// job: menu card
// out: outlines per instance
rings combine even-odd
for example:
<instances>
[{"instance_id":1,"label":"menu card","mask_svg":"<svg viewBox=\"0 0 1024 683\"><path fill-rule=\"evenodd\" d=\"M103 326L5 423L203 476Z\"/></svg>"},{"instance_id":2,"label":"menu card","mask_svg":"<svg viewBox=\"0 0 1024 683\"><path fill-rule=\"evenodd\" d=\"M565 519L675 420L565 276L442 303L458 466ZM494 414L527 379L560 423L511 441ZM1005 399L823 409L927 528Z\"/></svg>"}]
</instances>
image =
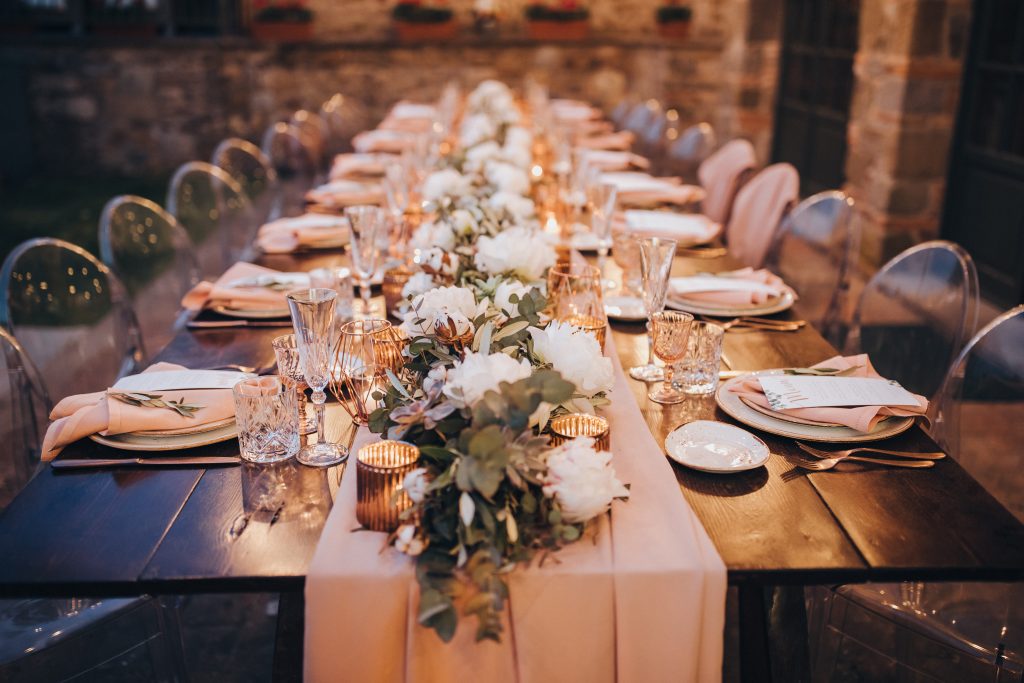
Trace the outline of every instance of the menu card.
<instances>
[{"instance_id":1,"label":"menu card","mask_svg":"<svg viewBox=\"0 0 1024 683\"><path fill-rule=\"evenodd\" d=\"M243 379L254 377L254 374L233 371L199 370L174 370L166 371L148 372L124 377L117 381L113 388L120 391L135 392L144 392L186 389L231 389L235 384Z\"/></svg>"},{"instance_id":2,"label":"menu card","mask_svg":"<svg viewBox=\"0 0 1024 683\"><path fill-rule=\"evenodd\" d=\"M818 407L899 406L919 407L919 403L914 396L896 382L881 378L836 377L773 375L758 378L772 410Z\"/></svg>"}]
</instances>

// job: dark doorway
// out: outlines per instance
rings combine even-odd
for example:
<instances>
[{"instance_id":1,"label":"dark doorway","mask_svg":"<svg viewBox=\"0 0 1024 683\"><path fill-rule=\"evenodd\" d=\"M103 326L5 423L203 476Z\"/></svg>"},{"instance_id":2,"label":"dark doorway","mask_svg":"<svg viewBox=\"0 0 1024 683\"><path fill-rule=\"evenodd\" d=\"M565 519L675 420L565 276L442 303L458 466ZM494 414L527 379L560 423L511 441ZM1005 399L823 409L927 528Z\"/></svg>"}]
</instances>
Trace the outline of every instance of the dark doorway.
<instances>
[{"instance_id":1,"label":"dark doorway","mask_svg":"<svg viewBox=\"0 0 1024 683\"><path fill-rule=\"evenodd\" d=\"M854 78L852 67L858 43L859 0L786 0L779 85L773 139L772 161L792 163L801 175L801 193L805 196L824 190L841 188L845 178L844 170L847 147L847 129Z\"/></svg>"},{"instance_id":2,"label":"dark doorway","mask_svg":"<svg viewBox=\"0 0 1024 683\"><path fill-rule=\"evenodd\" d=\"M984 296L1006 308L1024 302L1024 4L1018 0L975 0L972 33L964 73L962 93L947 185L943 235L963 245L976 260Z\"/></svg>"}]
</instances>

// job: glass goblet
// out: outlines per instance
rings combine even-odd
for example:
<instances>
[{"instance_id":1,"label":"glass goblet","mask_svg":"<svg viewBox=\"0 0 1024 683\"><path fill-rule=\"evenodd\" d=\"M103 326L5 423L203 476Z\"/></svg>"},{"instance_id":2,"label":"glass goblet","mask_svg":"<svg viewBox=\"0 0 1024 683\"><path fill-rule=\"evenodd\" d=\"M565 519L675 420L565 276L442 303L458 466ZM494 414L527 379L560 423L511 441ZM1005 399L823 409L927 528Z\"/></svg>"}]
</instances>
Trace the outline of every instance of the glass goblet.
<instances>
[{"instance_id":1,"label":"glass goblet","mask_svg":"<svg viewBox=\"0 0 1024 683\"><path fill-rule=\"evenodd\" d=\"M275 337L271 342L277 360L278 372L287 387L296 393L299 419L299 434L309 434L317 431L317 424L315 420L310 418L306 410L307 402L305 391L307 387L302 371L301 360L296 343L294 333Z\"/></svg>"},{"instance_id":2,"label":"glass goblet","mask_svg":"<svg viewBox=\"0 0 1024 683\"><path fill-rule=\"evenodd\" d=\"M685 393L673 386L674 365L686 354L693 317L690 313L675 311L660 311L651 315L651 323L654 353L665 363L664 382L647 394L652 401L663 404L671 404L681 402L685 397Z\"/></svg>"},{"instance_id":3,"label":"glass goblet","mask_svg":"<svg viewBox=\"0 0 1024 683\"><path fill-rule=\"evenodd\" d=\"M325 433L325 391L331 375L331 346L334 316L337 293L333 289L318 288L293 291L287 297L305 381L313 391L312 397L317 413L317 442L306 446L297 454L299 462L312 466L327 466L339 463L348 458L348 449L336 443L328 442Z\"/></svg>"},{"instance_id":4,"label":"glass goblet","mask_svg":"<svg viewBox=\"0 0 1024 683\"><path fill-rule=\"evenodd\" d=\"M379 240L381 233L386 231L387 219L385 211L380 206L348 206L344 212L350 226L350 254L354 271L357 276L364 315L369 317L371 310L370 298L371 294L371 280L377 269L379 257Z\"/></svg>"},{"instance_id":5,"label":"glass goblet","mask_svg":"<svg viewBox=\"0 0 1024 683\"><path fill-rule=\"evenodd\" d=\"M598 262L597 266L601 273L602 282L605 289L615 289L619 284L606 277L608 255L613 243L612 236L612 222L617 200L617 185L601 182L598 174L597 181L590 184L588 188L589 202L591 209L591 223L592 231L597 241Z\"/></svg>"},{"instance_id":6,"label":"glass goblet","mask_svg":"<svg viewBox=\"0 0 1024 683\"><path fill-rule=\"evenodd\" d=\"M655 364L651 322L655 313L663 311L671 269L675 254L676 241L655 237L646 237L637 239L640 253L641 269L642 301L648 318L648 364L632 367L628 373L634 379L647 382L661 381L664 377L663 369Z\"/></svg>"}]
</instances>

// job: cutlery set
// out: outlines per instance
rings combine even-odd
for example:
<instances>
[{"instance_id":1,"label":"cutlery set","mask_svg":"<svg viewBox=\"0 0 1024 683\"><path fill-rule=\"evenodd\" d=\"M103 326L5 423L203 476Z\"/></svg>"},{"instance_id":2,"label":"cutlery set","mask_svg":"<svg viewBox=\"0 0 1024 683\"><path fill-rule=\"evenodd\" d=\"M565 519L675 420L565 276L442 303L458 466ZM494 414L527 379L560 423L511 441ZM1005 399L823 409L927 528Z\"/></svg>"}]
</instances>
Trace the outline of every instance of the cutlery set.
<instances>
[{"instance_id":1,"label":"cutlery set","mask_svg":"<svg viewBox=\"0 0 1024 683\"><path fill-rule=\"evenodd\" d=\"M727 320L701 315L697 319L720 326L727 331L742 332L758 331L781 332L795 332L806 326L806 320L778 320L749 316L741 316Z\"/></svg>"},{"instance_id":2,"label":"cutlery set","mask_svg":"<svg viewBox=\"0 0 1024 683\"><path fill-rule=\"evenodd\" d=\"M895 467L922 469L934 467L935 461L946 457L943 452L919 452L899 451L868 447L861 447L835 451L826 451L817 449L800 442L795 443L806 455L786 454L782 455L787 461L799 468L810 471L821 471L830 470L845 461L853 461ZM894 456L895 459L876 457L870 454ZM853 455L858 452L862 455Z\"/></svg>"}]
</instances>

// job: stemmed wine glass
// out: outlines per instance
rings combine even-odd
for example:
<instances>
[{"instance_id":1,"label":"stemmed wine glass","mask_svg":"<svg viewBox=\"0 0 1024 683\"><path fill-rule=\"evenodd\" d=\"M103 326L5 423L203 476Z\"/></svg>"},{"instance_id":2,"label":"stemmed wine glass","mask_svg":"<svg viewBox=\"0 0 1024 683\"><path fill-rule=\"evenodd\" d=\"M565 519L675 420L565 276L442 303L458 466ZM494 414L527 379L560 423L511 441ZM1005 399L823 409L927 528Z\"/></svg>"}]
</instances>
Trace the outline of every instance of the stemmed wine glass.
<instances>
[{"instance_id":1,"label":"stemmed wine glass","mask_svg":"<svg viewBox=\"0 0 1024 683\"><path fill-rule=\"evenodd\" d=\"M386 214L382 208L375 206L352 206L346 208L344 213L349 222L350 232L350 251L353 268L358 278L364 316L371 317L371 280L377 268L379 252L377 241L381 232L386 227Z\"/></svg>"},{"instance_id":2,"label":"stemmed wine glass","mask_svg":"<svg viewBox=\"0 0 1024 683\"><path fill-rule=\"evenodd\" d=\"M340 463L348 457L348 449L336 443L328 442L325 433L325 389L330 379L331 369L331 344L337 291L324 288L312 288L290 292L287 297L302 367L302 373L308 386L313 390L312 398L317 412L317 443L307 445L299 452L297 459L303 464L321 467Z\"/></svg>"},{"instance_id":3,"label":"stemmed wine glass","mask_svg":"<svg viewBox=\"0 0 1024 683\"><path fill-rule=\"evenodd\" d=\"M606 289L614 289L618 284L614 281L606 278L606 270L609 251L612 246L612 221L617 200L617 186L599 181L601 176L597 175L596 182L590 183L588 187L589 201L591 208L591 217L592 231L597 240L598 262L598 267L601 273L602 286Z\"/></svg>"},{"instance_id":4,"label":"stemmed wine glass","mask_svg":"<svg viewBox=\"0 0 1024 683\"><path fill-rule=\"evenodd\" d=\"M389 256L402 262L406 261L406 250L409 237L405 218L410 202L410 191L405 176L405 172L401 165L396 163L388 165L383 185L385 190L390 220L389 241L390 252Z\"/></svg>"},{"instance_id":5,"label":"stemmed wine glass","mask_svg":"<svg viewBox=\"0 0 1024 683\"><path fill-rule=\"evenodd\" d=\"M665 363L664 382L657 388L649 392L648 397L653 401L663 404L680 403L685 397L685 393L673 386L674 364L681 360L687 351L689 336L694 317L689 313L674 311L660 311L653 314L650 321L654 353Z\"/></svg>"},{"instance_id":6,"label":"stemmed wine glass","mask_svg":"<svg viewBox=\"0 0 1024 683\"><path fill-rule=\"evenodd\" d=\"M629 374L634 379L647 382L661 381L664 377L663 369L655 364L651 322L653 315L663 309L668 287L670 274L676 248L676 241L657 237L637 238L639 246L641 265L642 299L648 319L648 361L646 365L636 366L630 369Z\"/></svg>"}]
</instances>

